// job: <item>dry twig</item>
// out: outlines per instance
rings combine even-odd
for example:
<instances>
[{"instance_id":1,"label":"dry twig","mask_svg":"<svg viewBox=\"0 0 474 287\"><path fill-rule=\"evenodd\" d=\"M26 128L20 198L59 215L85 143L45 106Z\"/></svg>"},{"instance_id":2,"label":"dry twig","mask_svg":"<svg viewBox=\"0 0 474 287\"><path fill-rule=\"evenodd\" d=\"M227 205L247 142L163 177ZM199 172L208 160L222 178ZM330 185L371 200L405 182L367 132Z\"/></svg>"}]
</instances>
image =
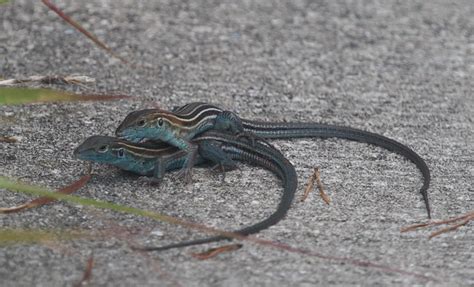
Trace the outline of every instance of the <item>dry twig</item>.
<instances>
[{"instance_id":1,"label":"dry twig","mask_svg":"<svg viewBox=\"0 0 474 287\"><path fill-rule=\"evenodd\" d=\"M41 84L73 84L82 86L95 83L95 79L87 76L79 75L60 76L58 75L52 76L50 75L46 76L34 75L36 76L31 76L23 78L14 79L10 79L0 80L0 86L12 86L20 84L34 83Z\"/></svg>"},{"instance_id":2,"label":"dry twig","mask_svg":"<svg viewBox=\"0 0 474 287\"><path fill-rule=\"evenodd\" d=\"M109 53L113 57L119 60L124 64L129 66L136 69L136 65L132 64L128 60L114 52L114 51L101 41L93 34L88 31L66 14L60 9L48 0L41 0L47 7L53 11L60 17L65 21L87 37L102 49Z\"/></svg>"},{"instance_id":3,"label":"dry twig","mask_svg":"<svg viewBox=\"0 0 474 287\"><path fill-rule=\"evenodd\" d=\"M40 197L24 204L12 207L0 208L0 213L6 214L11 213L15 213L25 209L28 209L44 205L49 203L55 201L55 199L47 197ZM87 174L71 184L58 190L58 193L66 194L70 194L76 191L84 186L91 178L91 165L89 165Z\"/></svg>"},{"instance_id":4,"label":"dry twig","mask_svg":"<svg viewBox=\"0 0 474 287\"><path fill-rule=\"evenodd\" d=\"M232 245L227 245L215 248L212 248L204 252L200 253L192 253L191 256L200 260L206 260L214 257L220 254L225 252L229 252L240 249L243 245L241 244L230 244Z\"/></svg>"},{"instance_id":5,"label":"dry twig","mask_svg":"<svg viewBox=\"0 0 474 287\"><path fill-rule=\"evenodd\" d=\"M14 143L18 142L18 139L16 137L10 136L0 136L0 142L10 143Z\"/></svg>"},{"instance_id":6,"label":"dry twig","mask_svg":"<svg viewBox=\"0 0 474 287\"><path fill-rule=\"evenodd\" d=\"M315 167L313 173L309 179L303 195L301 199L302 202L306 200L309 194L313 188L314 186L314 182L316 181L320 196L326 204L330 205L330 199L323 189L323 186L320 177L320 172L319 167Z\"/></svg>"},{"instance_id":7,"label":"dry twig","mask_svg":"<svg viewBox=\"0 0 474 287\"><path fill-rule=\"evenodd\" d=\"M86 285L90 280L92 276L92 271L94 264L94 259L92 255L91 255L88 260L86 266L86 268L84 272L83 277L78 283L73 286L78 287Z\"/></svg>"},{"instance_id":8,"label":"dry twig","mask_svg":"<svg viewBox=\"0 0 474 287\"><path fill-rule=\"evenodd\" d=\"M402 228L401 231L402 233L415 230L420 228L424 228L441 225L454 223L459 221L459 223L441 229L430 234L428 238L430 239L439 235L445 233L456 230L460 227L465 225L472 220L474 220L474 211L471 211L463 215L453 218L439 221L435 221L426 223L417 224Z\"/></svg>"}]
</instances>

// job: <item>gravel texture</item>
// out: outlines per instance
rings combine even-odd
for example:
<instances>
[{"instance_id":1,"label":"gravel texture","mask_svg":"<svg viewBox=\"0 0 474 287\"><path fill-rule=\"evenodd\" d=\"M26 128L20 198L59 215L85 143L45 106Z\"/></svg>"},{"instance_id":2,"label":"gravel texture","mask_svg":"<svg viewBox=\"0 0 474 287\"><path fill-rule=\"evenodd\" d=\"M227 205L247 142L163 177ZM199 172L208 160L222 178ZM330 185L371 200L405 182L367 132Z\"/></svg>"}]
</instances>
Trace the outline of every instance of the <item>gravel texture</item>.
<instances>
[{"instance_id":1,"label":"gravel texture","mask_svg":"<svg viewBox=\"0 0 474 287\"><path fill-rule=\"evenodd\" d=\"M39 1L13 0L0 6L0 77L9 78L37 75L62 75L79 74L96 78L96 84L90 87L56 85L51 88L88 93L121 93L135 96L137 100L130 101L41 104L0 107L1 136L15 136L21 140L16 143L0 143L0 174L55 189L75 180L84 172L83 164L72 158L72 150L88 136L95 134L111 135L123 117L132 110L152 106L171 107L193 101L207 101L235 111L244 118L289 121L313 121L347 125L383 134L410 146L427 161L433 176L430 192L434 220L462 214L473 209L474 151L473 123L474 107L474 4L472 0L460 1L147 1L117 0L53 1L57 5L110 46L116 52L142 68L134 69L121 64L68 25ZM189 253L205 250L204 246L144 255L130 250L128 242L155 245L202 236L186 229L134 216L58 203L17 214L0 216L3 228L23 228L110 230L106 237L42 245L18 245L0 248L0 277L2 286L71 286L82 278L88 256L93 252L95 260L91 286L306 286L323 285L474 286L474 223L427 241L432 229L400 234L401 227L427 220L419 191L421 176L413 164L399 156L376 147L342 140L304 139L273 142L295 164L299 177L298 197L314 166L319 166L325 188L333 203L326 206L314 191L305 202L295 202L286 219L257 236L330 255L365 260L433 277L439 281L428 281L415 277L311 257L247 243L241 250L203 261L192 258ZM195 170L193 184L187 186L171 175L158 187L150 186L146 180L128 175L106 166L95 168L96 176L78 195L156 211L222 228L232 228L253 222L267 215L277 204L281 189L277 180L267 171L247 166L229 173L223 184L207 170ZM28 197L1 190L0 205L9 206L24 202Z\"/></svg>"}]
</instances>

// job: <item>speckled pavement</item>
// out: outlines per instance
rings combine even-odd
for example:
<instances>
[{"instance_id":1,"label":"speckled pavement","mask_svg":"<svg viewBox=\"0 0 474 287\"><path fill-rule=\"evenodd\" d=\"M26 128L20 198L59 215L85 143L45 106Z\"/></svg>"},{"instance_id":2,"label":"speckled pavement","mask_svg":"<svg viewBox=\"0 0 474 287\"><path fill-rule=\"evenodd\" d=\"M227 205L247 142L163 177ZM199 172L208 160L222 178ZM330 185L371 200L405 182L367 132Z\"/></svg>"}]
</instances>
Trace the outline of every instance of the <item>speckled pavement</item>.
<instances>
[{"instance_id":1,"label":"speckled pavement","mask_svg":"<svg viewBox=\"0 0 474 287\"><path fill-rule=\"evenodd\" d=\"M434 219L448 218L473 210L474 150L473 122L474 108L474 2L470 0L441 1L167 1L95 0L54 2L73 18L99 37L121 56L141 67L134 69L120 63L69 26L39 1L14 0L0 6L0 77L11 78L35 75L86 75L96 79L96 84L88 87L55 84L47 87L85 93L120 93L134 96L135 100L0 106L0 136L15 136L21 140L17 143L0 143L0 174L54 189L76 180L84 171L84 165L72 157L72 150L88 136L95 134L111 135L124 116L132 110L153 106L171 107L193 101L207 101L237 112L243 118L266 120L312 121L347 125L383 134L410 146L426 160L432 172L432 182L429 190ZM0 248L0 286L72 286L82 278L87 258L93 253L95 261L90 286L388 286L474 286L474 238L473 223L430 240L426 238L434 229L401 234L399 228L426 220L426 213L418 191L423 180L414 165L400 156L373 146L341 140L304 139L273 141L295 165L299 176L298 198L303 193L304 185L314 166L319 166L325 189L333 203L326 206L314 191L305 202L295 201L286 219L257 236L329 255L365 260L429 276L437 281L320 259L248 243L240 250L201 262L189 255L217 244L143 255L130 249L128 243L156 245L203 236L193 231L135 216L58 203L16 214L0 216L2 228L83 229L89 231L108 230L111 236L45 245L19 245ZM159 187L151 186L145 179L127 175L110 166L96 166L94 179L76 195L155 211L225 229L231 229L255 222L269 214L276 206L281 190L278 180L267 171L248 166L228 173L223 184L207 170L195 170L193 184L187 186L170 174ZM11 206L25 201L30 197L0 190L0 206Z\"/></svg>"}]
</instances>

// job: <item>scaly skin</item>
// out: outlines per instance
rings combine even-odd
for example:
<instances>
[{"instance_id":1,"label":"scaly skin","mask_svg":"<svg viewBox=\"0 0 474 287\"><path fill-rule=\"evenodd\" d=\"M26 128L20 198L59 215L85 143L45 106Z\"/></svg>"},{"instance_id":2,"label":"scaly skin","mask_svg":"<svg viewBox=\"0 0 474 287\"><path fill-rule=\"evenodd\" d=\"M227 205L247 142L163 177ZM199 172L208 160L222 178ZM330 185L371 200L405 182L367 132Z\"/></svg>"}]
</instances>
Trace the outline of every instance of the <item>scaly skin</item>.
<instances>
[{"instance_id":1,"label":"scaly skin","mask_svg":"<svg viewBox=\"0 0 474 287\"><path fill-rule=\"evenodd\" d=\"M234 159L263 167L275 173L283 182L284 190L276 211L263 221L233 232L244 236L256 233L277 223L285 216L293 200L297 185L297 178L295 170L291 163L276 149L260 143L250 143L235 136L219 132L209 131L192 140L199 145L200 152L199 163L207 159L225 166L232 166ZM176 148L160 145L155 148L149 144L135 144L111 137L95 136L89 138L74 151L75 157L85 160L111 164L123 169L144 175L154 175L157 161L162 157L163 167L167 170L179 168L184 164L186 155L183 151ZM221 236L212 237L178 243L160 247L151 247L146 250L163 250L212 242L230 238Z\"/></svg>"},{"instance_id":2,"label":"scaly skin","mask_svg":"<svg viewBox=\"0 0 474 287\"><path fill-rule=\"evenodd\" d=\"M315 123L285 123L252 121L239 118L234 114L209 104L203 103L191 103L170 111L152 109L133 112L127 116L116 131L117 136L131 139L136 141L144 138L153 139L161 139L186 151L187 146L183 142L188 142L195 136L206 130L212 129L221 130L229 130L234 133L241 134L253 134L257 137L266 139L311 137L326 138L340 138L375 145L397 153L403 156L414 163L423 175L423 184L420 190L427 210L428 218L431 218L431 210L427 192L431 178L429 169L424 160L415 152L407 146L385 136L353 128L341 126ZM190 155L187 164L188 168L192 167Z\"/></svg>"},{"instance_id":3,"label":"scaly skin","mask_svg":"<svg viewBox=\"0 0 474 287\"><path fill-rule=\"evenodd\" d=\"M216 127L216 123L230 124L221 130L229 130L235 133L242 131L242 126L238 124L238 117L229 112L223 111L216 107L207 105L201 109L190 109L186 106L177 109L173 112L169 112L164 110L154 109L144 110L130 113L117 129L115 134L119 137L136 143L141 141L142 139L159 140L166 142L187 152L187 157L183 168L181 172L187 182L191 181L191 173L198 150L197 146L191 142L192 138L201 133Z\"/></svg>"}]
</instances>

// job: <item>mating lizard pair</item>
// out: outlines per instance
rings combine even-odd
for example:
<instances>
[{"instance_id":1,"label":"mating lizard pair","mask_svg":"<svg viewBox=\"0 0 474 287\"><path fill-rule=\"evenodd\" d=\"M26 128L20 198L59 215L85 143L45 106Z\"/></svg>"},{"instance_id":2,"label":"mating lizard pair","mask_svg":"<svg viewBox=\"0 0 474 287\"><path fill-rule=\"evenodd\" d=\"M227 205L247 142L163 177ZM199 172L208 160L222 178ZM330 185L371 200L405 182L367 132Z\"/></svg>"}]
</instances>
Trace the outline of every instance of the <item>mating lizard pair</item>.
<instances>
[{"instance_id":1,"label":"mating lizard pair","mask_svg":"<svg viewBox=\"0 0 474 287\"><path fill-rule=\"evenodd\" d=\"M277 123L253 121L241 119L233 113L205 103L191 103L170 111L151 109L136 111L129 114L117 129L116 135L131 142L120 141L113 138L99 137L87 139L74 153L82 159L109 163L140 174L152 175L156 178L161 178L166 170L183 166L181 172L189 181L193 165L205 158L227 167L235 166L232 157L261 165L275 172L282 178L285 186L294 176L294 168L282 165L286 161L282 155L271 147L254 141L255 139L316 137L323 138L336 137L376 145L402 155L414 163L421 172L424 178L423 185L420 190L430 218L430 208L427 193L430 180L430 172L424 160L408 147L396 141L380 135L348 127L314 123ZM292 201L296 187L296 178L294 178L295 187L291 192L287 185L284 194L277 210L272 216L277 215L258 228L249 227L247 231L236 231L244 235L255 233L276 223L285 215ZM138 143L144 139L163 141L178 149L172 149ZM209 242L205 239L157 248L164 249ZM229 134L215 133L205 134L209 130L231 133ZM274 168L269 168L264 162L272 162ZM250 138L251 141L241 140L242 136ZM248 160L252 154L257 160ZM197 158L198 152L202 157Z\"/></svg>"}]
</instances>

